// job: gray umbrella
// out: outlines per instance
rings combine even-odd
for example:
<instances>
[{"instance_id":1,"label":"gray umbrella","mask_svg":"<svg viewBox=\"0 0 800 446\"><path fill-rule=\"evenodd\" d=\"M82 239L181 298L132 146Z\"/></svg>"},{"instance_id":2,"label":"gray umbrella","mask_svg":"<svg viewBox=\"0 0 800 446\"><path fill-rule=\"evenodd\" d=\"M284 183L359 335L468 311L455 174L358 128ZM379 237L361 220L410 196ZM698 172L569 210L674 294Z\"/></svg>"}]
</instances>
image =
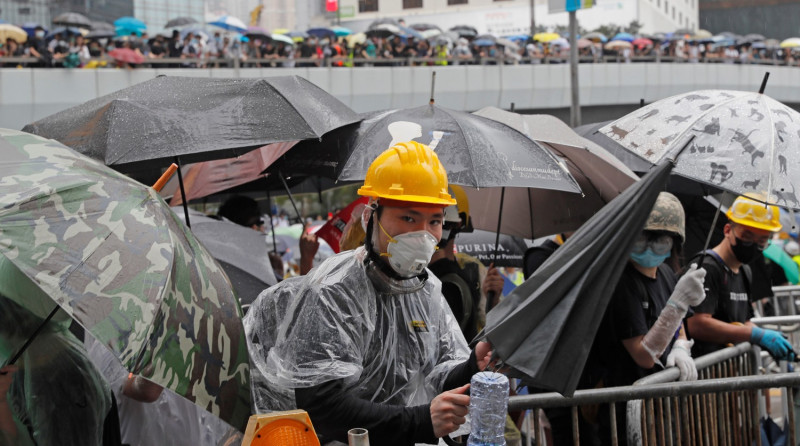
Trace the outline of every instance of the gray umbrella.
<instances>
[{"instance_id":1,"label":"gray umbrella","mask_svg":"<svg viewBox=\"0 0 800 446\"><path fill-rule=\"evenodd\" d=\"M84 154L124 172L165 167L177 156L184 163L238 156L253 149L273 143L317 138L338 127L359 121L358 115L334 97L302 77L292 76L252 79L219 79L161 76L68 109L27 125L25 131L57 140Z\"/></svg>"},{"instance_id":2,"label":"gray umbrella","mask_svg":"<svg viewBox=\"0 0 800 446\"><path fill-rule=\"evenodd\" d=\"M510 368L508 375L521 378L528 385L555 391L570 397L576 388L595 335L612 293L626 263L635 237L641 230L659 192L663 189L672 166L669 161L664 161L592 217L525 282L513 291L487 315L487 324L481 336L487 338L493 346L494 355Z\"/></svg>"},{"instance_id":3,"label":"gray umbrella","mask_svg":"<svg viewBox=\"0 0 800 446\"><path fill-rule=\"evenodd\" d=\"M81 14L73 12L68 12L59 15L52 20L52 23L57 25L70 26L89 28L92 26L92 21L85 16Z\"/></svg>"},{"instance_id":4,"label":"gray umbrella","mask_svg":"<svg viewBox=\"0 0 800 446\"><path fill-rule=\"evenodd\" d=\"M265 234L243 226L227 221L214 219L195 211L190 212L192 224L191 231L215 259L219 261L232 283L234 289L243 306L251 304L261 291L277 283L268 255L269 251ZM182 218L182 212L177 209L173 209L178 216Z\"/></svg>"},{"instance_id":5,"label":"gray umbrella","mask_svg":"<svg viewBox=\"0 0 800 446\"><path fill-rule=\"evenodd\" d=\"M191 17L178 17L170 20L166 23L165 28L175 28L198 23L198 21Z\"/></svg>"}]
</instances>

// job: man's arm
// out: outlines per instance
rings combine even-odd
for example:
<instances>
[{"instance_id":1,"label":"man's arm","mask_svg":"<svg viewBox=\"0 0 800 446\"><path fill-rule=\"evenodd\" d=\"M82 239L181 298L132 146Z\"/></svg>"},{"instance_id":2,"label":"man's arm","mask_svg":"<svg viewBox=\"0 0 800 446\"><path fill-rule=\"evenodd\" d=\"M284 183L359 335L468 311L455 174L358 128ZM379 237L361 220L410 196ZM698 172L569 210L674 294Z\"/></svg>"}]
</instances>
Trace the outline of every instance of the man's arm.
<instances>
[{"instance_id":1,"label":"man's arm","mask_svg":"<svg viewBox=\"0 0 800 446\"><path fill-rule=\"evenodd\" d=\"M694 338L701 341L723 345L729 343L734 343L749 342L751 335L752 325L749 321L744 325L736 325L724 322L714 318L711 313L695 313L693 316L687 319L689 334Z\"/></svg>"},{"instance_id":2,"label":"man's arm","mask_svg":"<svg viewBox=\"0 0 800 446\"><path fill-rule=\"evenodd\" d=\"M304 409L309 413L316 431L327 438L347 442L347 431L352 428L359 427L369 430L371 442L382 445L406 445L410 443L436 443L437 439L435 434L429 405L407 407L398 405L376 403L364 400L350 394L344 390L342 382L338 380L327 382L317 386L301 389L295 389L295 396L298 408Z\"/></svg>"}]
</instances>

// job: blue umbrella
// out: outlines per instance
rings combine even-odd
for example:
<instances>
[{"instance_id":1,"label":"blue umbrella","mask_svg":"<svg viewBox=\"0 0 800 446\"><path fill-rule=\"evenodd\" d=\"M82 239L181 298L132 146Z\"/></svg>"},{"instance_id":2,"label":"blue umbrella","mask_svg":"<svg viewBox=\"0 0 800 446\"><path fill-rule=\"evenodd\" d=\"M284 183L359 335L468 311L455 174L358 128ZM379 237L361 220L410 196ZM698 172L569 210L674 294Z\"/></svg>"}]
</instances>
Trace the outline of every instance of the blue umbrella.
<instances>
[{"instance_id":1,"label":"blue umbrella","mask_svg":"<svg viewBox=\"0 0 800 446\"><path fill-rule=\"evenodd\" d=\"M26 32L31 39L35 36L35 29L38 27L42 27L46 33L48 29L35 22L27 22L22 25L21 28L26 31Z\"/></svg>"},{"instance_id":2,"label":"blue umbrella","mask_svg":"<svg viewBox=\"0 0 800 446\"><path fill-rule=\"evenodd\" d=\"M612 41L616 40L620 40L630 42L632 42L635 38L634 36L628 33L621 32L617 34L611 39Z\"/></svg>"},{"instance_id":3,"label":"blue umbrella","mask_svg":"<svg viewBox=\"0 0 800 446\"><path fill-rule=\"evenodd\" d=\"M337 37L342 37L347 36L352 34L352 30L349 29L344 27L338 26L334 26L330 29L332 29Z\"/></svg>"},{"instance_id":4,"label":"blue umbrella","mask_svg":"<svg viewBox=\"0 0 800 446\"><path fill-rule=\"evenodd\" d=\"M46 39L51 39L57 34L61 34L62 36L75 35L81 35L81 29L74 27L56 27L46 35Z\"/></svg>"},{"instance_id":5,"label":"blue umbrella","mask_svg":"<svg viewBox=\"0 0 800 446\"><path fill-rule=\"evenodd\" d=\"M482 47L486 47L491 46L496 44L496 42L490 39L478 39L474 41L471 43L475 46Z\"/></svg>"},{"instance_id":6,"label":"blue umbrella","mask_svg":"<svg viewBox=\"0 0 800 446\"><path fill-rule=\"evenodd\" d=\"M520 34L516 35L504 36L504 38L514 42L525 42L530 39L530 36L526 34Z\"/></svg>"},{"instance_id":7,"label":"blue umbrella","mask_svg":"<svg viewBox=\"0 0 800 446\"><path fill-rule=\"evenodd\" d=\"M318 38L331 38L337 36L334 30L330 28L324 27L319 27L317 28L311 28L306 31L307 34ZM292 37L294 36L289 36Z\"/></svg>"},{"instance_id":8,"label":"blue umbrella","mask_svg":"<svg viewBox=\"0 0 800 446\"><path fill-rule=\"evenodd\" d=\"M222 28L229 31L234 31L244 33L247 31L247 26L239 19L235 17L226 15L227 16L222 16L212 22L208 22L208 24Z\"/></svg>"},{"instance_id":9,"label":"blue umbrella","mask_svg":"<svg viewBox=\"0 0 800 446\"><path fill-rule=\"evenodd\" d=\"M132 30L137 30L140 32L146 30L147 26L144 22L140 20L133 17L125 16L127 17L122 17L114 21L113 24L117 29L122 28L126 28Z\"/></svg>"}]
</instances>

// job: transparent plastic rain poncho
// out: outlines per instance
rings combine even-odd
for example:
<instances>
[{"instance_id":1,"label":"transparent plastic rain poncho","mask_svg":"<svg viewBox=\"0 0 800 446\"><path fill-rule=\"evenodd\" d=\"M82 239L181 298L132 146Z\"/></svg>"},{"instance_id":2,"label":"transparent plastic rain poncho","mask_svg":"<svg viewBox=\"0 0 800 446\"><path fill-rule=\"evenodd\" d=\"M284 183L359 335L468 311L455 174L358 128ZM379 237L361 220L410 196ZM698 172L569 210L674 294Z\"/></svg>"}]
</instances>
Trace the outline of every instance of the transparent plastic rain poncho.
<instances>
[{"instance_id":1,"label":"transparent plastic rain poncho","mask_svg":"<svg viewBox=\"0 0 800 446\"><path fill-rule=\"evenodd\" d=\"M110 350L88 335L85 343L89 358L109 383L117 401L122 443L133 446L175 445L212 446L223 444L231 438L239 438L234 444L241 444L241 433L214 415L168 389L164 389L158 399L151 403L137 401L124 395L122 389L128 378L128 372Z\"/></svg>"},{"instance_id":2,"label":"transparent plastic rain poncho","mask_svg":"<svg viewBox=\"0 0 800 446\"><path fill-rule=\"evenodd\" d=\"M365 266L366 250L361 247L329 258L306 276L287 280L263 292L251 308L244 320L251 360L251 382L256 411L260 413L294 408L294 389L312 387L331 380L342 380L348 393L369 401L410 406L429 403L442 389L446 377L454 367L468 359L470 353L466 342L441 292L441 283L430 273L426 282L415 278L400 281L389 278L370 263Z\"/></svg>"},{"instance_id":3,"label":"transparent plastic rain poncho","mask_svg":"<svg viewBox=\"0 0 800 446\"><path fill-rule=\"evenodd\" d=\"M63 321L50 321L30 345L17 362L19 369L14 376L8 396L19 437L14 444L65 445L87 446L102 445L103 423L111 407L111 395L109 387L87 357L84 347L68 330L69 318L62 311L55 317ZM5 363L43 320L5 296L0 294L0 363Z\"/></svg>"}]
</instances>

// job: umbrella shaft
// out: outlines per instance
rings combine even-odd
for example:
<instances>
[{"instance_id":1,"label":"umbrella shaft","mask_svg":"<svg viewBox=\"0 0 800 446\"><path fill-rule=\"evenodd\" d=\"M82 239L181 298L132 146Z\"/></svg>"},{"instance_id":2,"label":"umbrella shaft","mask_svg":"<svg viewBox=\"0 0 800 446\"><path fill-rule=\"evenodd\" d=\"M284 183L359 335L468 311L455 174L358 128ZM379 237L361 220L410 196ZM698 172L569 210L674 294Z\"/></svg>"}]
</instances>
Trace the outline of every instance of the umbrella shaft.
<instances>
[{"instance_id":1,"label":"umbrella shaft","mask_svg":"<svg viewBox=\"0 0 800 446\"><path fill-rule=\"evenodd\" d=\"M50 313L45 320L41 323L30 337L26 341L15 355L11 359L8 363L8 365L14 364L18 360L33 341L52 318L56 313L60 307L57 304L54 309Z\"/></svg>"}]
</instances>

